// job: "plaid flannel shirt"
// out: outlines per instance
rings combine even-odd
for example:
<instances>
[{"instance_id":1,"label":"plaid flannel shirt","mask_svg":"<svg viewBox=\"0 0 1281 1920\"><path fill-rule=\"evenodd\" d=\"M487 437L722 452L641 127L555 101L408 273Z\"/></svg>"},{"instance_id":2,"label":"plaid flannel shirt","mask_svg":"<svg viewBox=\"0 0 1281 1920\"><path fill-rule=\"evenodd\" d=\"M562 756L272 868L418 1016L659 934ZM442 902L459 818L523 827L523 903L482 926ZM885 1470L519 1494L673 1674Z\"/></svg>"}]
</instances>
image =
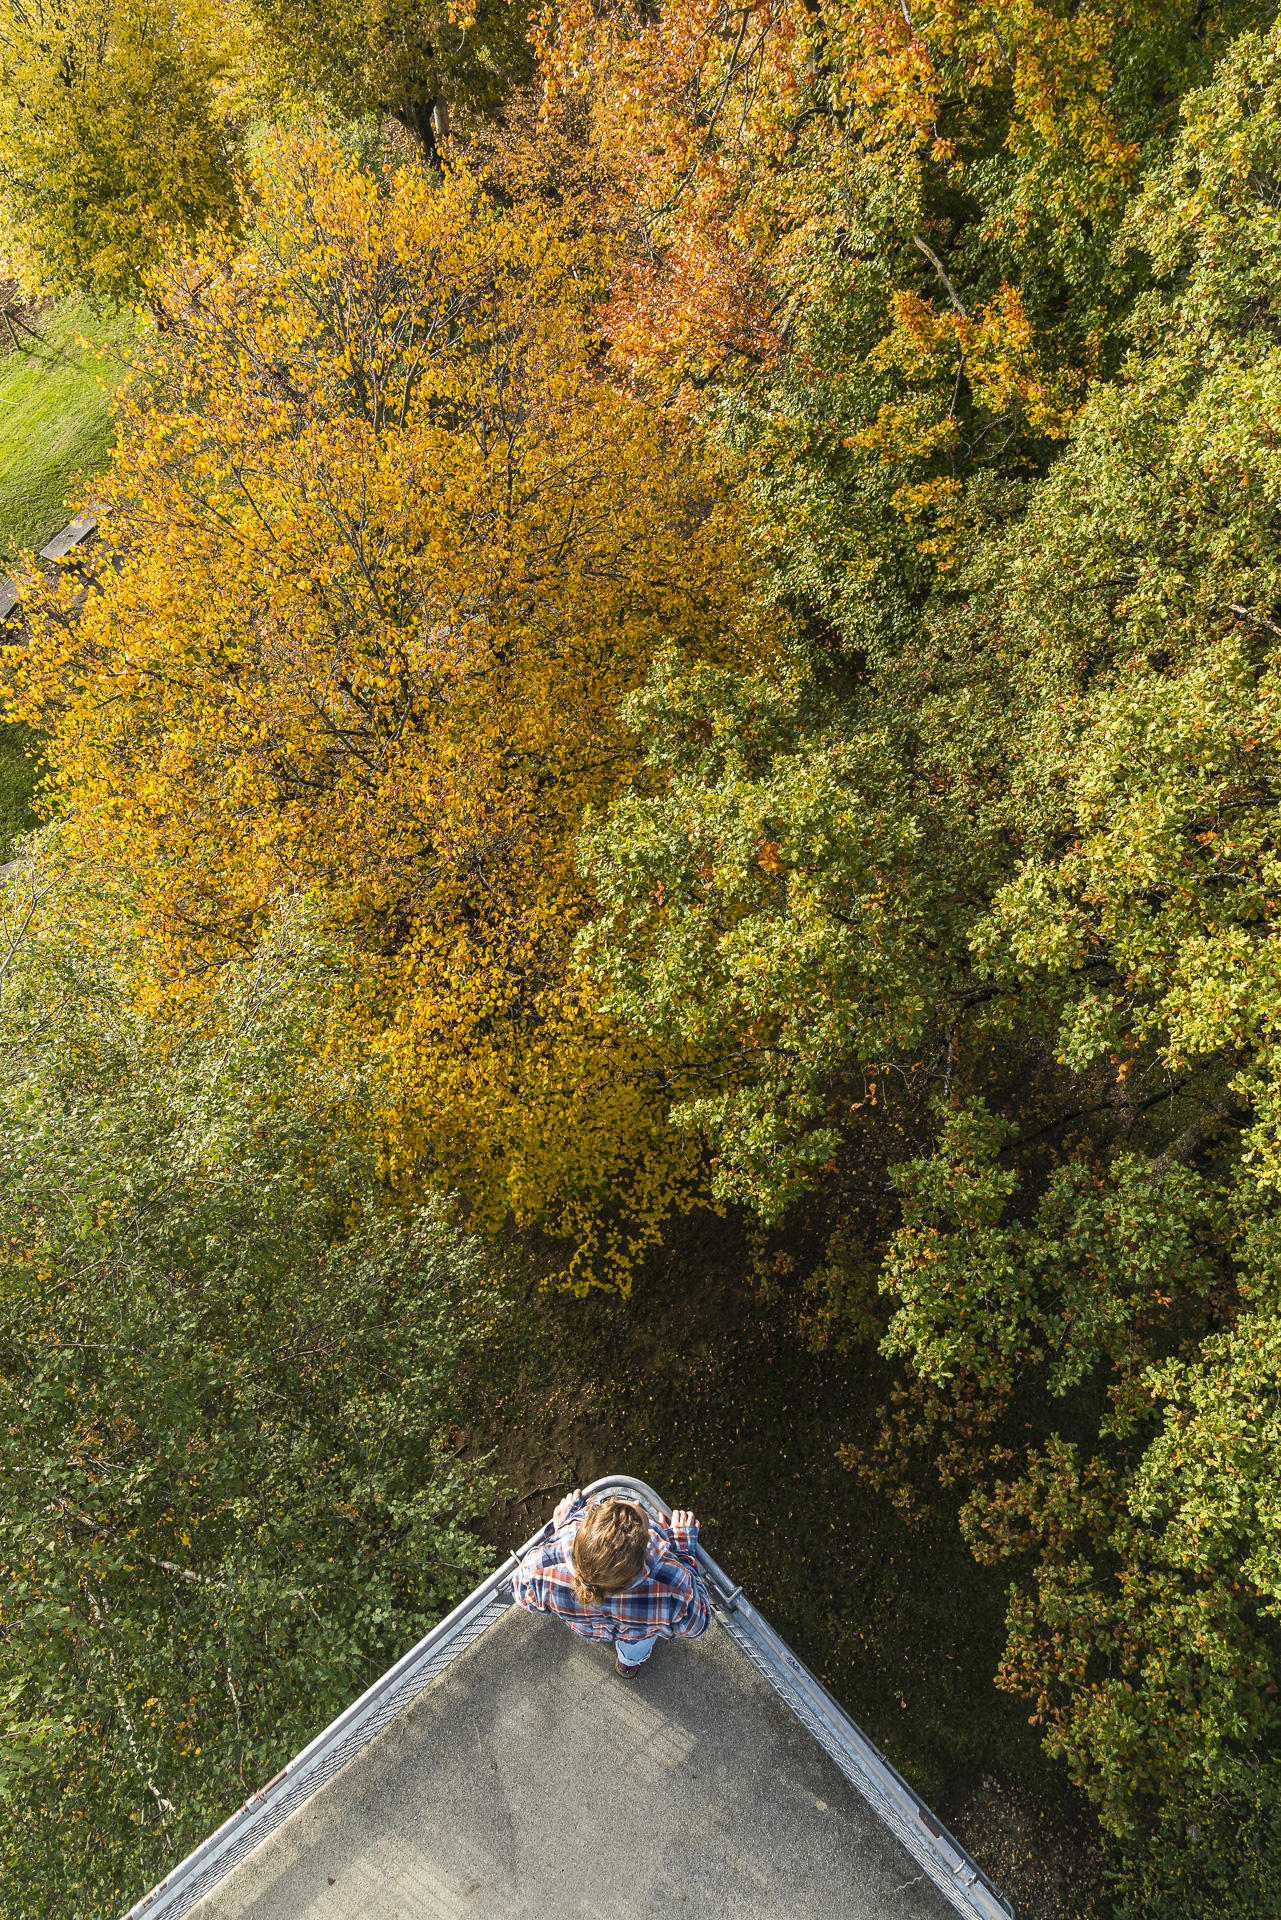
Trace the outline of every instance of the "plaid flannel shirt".
<instances>
[{"instance_id":1,"label":"plaid flannel shirt","mask_svg":"<svg viewBox=\"0 0 1281 1920\"><path fill-rule=\"evenodd\" d=\"M679 1530L646 1514L650 1537L644 1570L632 1586L595 1604L583 1604L576 1590L568 1550L587 1509L581 1495L549 1539L533 1549L512 1578L515 1602L533 1612L557 1614L579 1635L593 1640L636 1642L652 1637L701 1636L710 1621L710 1605L696 1561L697 1524Z\"/></svg>"}]
</instances>

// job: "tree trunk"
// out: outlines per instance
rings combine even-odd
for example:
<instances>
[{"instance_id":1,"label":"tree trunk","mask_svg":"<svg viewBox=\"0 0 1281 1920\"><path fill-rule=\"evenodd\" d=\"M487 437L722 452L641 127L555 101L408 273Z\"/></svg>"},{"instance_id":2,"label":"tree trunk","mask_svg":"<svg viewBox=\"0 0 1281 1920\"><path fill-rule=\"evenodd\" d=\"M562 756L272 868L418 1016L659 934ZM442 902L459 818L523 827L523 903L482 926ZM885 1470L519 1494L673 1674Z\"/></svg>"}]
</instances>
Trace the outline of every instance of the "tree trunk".
<instances>
[{"instance_id":1,"label":"tree trunk","mask_svg":"<svg viewBox=\"0 0 1281 1920\"><path fill-rule=\"evenodd\" d=\"M410 102L393 110L393 116L413 134L420 144L426 165L437 171L443 170L437 144L435 127L433 118L436 102L432 100L420 100Z\"/></svg>"}]
</instances>

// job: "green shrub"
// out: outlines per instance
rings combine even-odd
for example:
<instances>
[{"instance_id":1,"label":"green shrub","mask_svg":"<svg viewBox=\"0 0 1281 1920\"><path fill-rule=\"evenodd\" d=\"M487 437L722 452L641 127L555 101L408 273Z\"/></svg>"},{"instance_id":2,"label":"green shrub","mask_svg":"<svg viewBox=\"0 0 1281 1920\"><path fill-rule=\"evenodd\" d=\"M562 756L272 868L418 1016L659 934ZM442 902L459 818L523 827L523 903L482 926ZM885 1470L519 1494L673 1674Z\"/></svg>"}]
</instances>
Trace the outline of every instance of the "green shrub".
<instances>
[{"instance_id":1,"label":"green shrub","mask_svg":"<svg viewBox=\"0 0 1281 1920\"><path fill-rule=\"evenodd\" d=\"M307 1024L325 987L326 966L293 950L229 987L216 1032L164 1032L128 1011L107 963L43 934L19 951L0 1000L0 1709L0 1915L117 1916L473 1586L489 1556L462 1524L492 1493L482 1472L457 1460L444 1437L458 1355L488 1322L478 1248L451 1232L445 1208L396 1205L365 1145L342 1134Z\"/></svg>"}]
</instances>

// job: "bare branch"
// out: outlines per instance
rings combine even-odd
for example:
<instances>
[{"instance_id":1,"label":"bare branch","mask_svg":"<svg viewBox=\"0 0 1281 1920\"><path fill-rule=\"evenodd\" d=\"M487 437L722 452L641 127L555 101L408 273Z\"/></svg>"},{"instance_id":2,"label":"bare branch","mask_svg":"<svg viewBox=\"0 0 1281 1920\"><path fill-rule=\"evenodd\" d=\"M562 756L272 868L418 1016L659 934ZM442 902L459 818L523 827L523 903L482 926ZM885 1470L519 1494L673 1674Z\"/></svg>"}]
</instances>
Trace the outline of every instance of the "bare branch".
<instances>
[{"instance_id":1,"label":"bare branch","mask_svg":"<svg viewBox=\"0 0 1281 1920\"><path fill-rule=\"evenodd\" d=\"M967 319L970 317L938 255L920 235L912 235L913 243L932 265L946 290L952 305L960 317Z\"/></svg>"},{"instance_id":2,"label":"bare branch","mask_svg":"<svg viewBox=\"0 0 1281 1920\"><path fill-rule=\"evenodd\" d=\"M1265 628L1277 636L1281 638L1281 627L1249 608L1239 603L1231 603L1229 610L1246 619Z\"/></svg>"}]
</instances>

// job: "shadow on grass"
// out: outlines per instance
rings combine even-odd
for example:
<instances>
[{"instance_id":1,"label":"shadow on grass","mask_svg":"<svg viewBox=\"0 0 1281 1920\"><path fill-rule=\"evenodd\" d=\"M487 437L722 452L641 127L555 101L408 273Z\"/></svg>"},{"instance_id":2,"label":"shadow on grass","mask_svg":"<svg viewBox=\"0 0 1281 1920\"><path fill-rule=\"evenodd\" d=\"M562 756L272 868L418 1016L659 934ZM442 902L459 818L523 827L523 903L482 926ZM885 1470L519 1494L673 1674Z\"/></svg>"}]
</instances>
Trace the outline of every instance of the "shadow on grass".
<instances>
[{"instance_id":1,"label":"shadow on grass","mask_svg":"<svg viewBox=\"0 0 1281 1920\"><path fill-rule=\"evenodd\" d=\"M21 722L0 722L0 864L10 859L15 838L39 823L32 805L33 794L42 772L37 740L31 729Z\"/></svg>"},{"instance_id":2,"label":"shadow on grass","mask_svg":"<svg viewBox=\"0 0 1281 1920\"><path fill-rule=\"evenodd\" d=\"M14 350L5 334L0 362L0 571L9 570L19 552L38 548L68 519L67 496L84 492L107 463L115 434L109 411L111 393L125 373L120 362L77 344L83 335L110 353L133 336L133 316L127 313L104 321L79 302L46 311L38 323L39 339L20 334L21 350Z\"/></svg>"}]
</instances>

